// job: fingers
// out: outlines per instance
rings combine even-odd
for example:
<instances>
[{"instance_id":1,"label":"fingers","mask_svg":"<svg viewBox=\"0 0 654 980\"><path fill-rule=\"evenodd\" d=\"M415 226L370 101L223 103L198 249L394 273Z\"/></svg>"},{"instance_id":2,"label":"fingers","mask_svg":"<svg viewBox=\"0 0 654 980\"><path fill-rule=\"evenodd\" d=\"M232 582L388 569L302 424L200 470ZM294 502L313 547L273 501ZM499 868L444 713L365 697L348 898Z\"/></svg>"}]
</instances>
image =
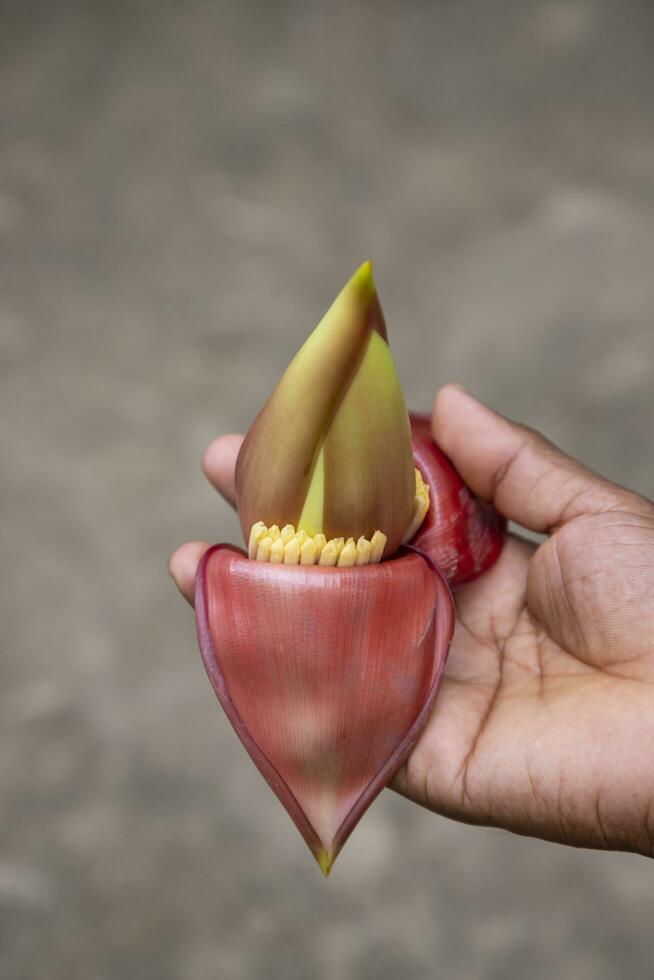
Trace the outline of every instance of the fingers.
<instances>
[{"instance_id":1,"label":"fingers","mask_svg":"<svg viewBox=\"0 0 654 980\"><path fill-rule=\"evenodd\" d=\"M204 473L212 484L227 501L234 506L236 497L234 478L235 462L244 437L239 435L231 434L220 437L210 444L204 454L202 466ZM206 542L197 541L184 544L174 552L169 561L169 571L179 590L189 603L193 606L196 573L199 562L209 546Z\"/></svg>"},{"instance_id":2,"label":"fingers","mask_svg":"<svg viewBox=\"0 0 654 980\"><path fill-rule=\"evenodd\" d=\"M537 432L506 419L478 401L457 385L448 385L439 392L435 402L432 426L436 441L451 459L466 483L481 497L492 502L503 515L537 532L548 532L578 516L614 509L624 497L637 497L603 479L561 451Z\"/></svg>"},{"instance_id":3,"label":"fingers","mask_svg":"<svg viewBox=\"0 0 654 980\"><path fill-rule=\"evenodd\" d=\"M214 440L208 447L204 454L202 468L209 481L230 504L234 505L236 498L234 475L236 460L244 436L233 434L229 434Z\"/></svg>"},{"instance_id":4,"label":"fingers","mask_svg":"<svg viewBox=\"0 0 654 980\"><path fill-rule=\"evenodd\" d=\"M194 605L194 591L197 568L200 561L209 546L206 542L197 541L184 544L175 551L169 560L168 569L180 592L190 604Z\"/></svg>"}]
</instances>

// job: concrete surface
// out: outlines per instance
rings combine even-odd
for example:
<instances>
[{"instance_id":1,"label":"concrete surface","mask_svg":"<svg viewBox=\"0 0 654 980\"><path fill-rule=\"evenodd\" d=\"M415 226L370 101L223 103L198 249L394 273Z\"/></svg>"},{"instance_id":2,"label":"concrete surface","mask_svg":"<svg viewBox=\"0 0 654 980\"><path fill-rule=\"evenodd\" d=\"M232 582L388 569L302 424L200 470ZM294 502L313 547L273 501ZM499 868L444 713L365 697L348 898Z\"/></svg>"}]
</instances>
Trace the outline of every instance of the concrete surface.
<instances>
[{"instance_id":1,"label":"concrete surface","mask_svg":"<svg viewBox=\"0 0 654 980\"><path fill-rule=\"evenodd\" d=\"M0 7L0 432L3 570L0 711L0 977L4 980L208 980L212 978L446 978L450 980L643 977L651 974L654 870L643 858L578 852L446 822L386 792L356 833L325 884L294 829L246 757L214 700L196 652L192 616L166 577L167 553L186 538L237 539L236 521L201 479L199 455L215 433L246 427L291 355L358 262L373 257L399 369L412 405L428 406L439 383L458 379L502 411L533 424L609 476L654 496L652 445L654 362L654 133L652 105L653 6L648 2L534 0L289 2L1 0Z\"/></svg>"}]
</instances>

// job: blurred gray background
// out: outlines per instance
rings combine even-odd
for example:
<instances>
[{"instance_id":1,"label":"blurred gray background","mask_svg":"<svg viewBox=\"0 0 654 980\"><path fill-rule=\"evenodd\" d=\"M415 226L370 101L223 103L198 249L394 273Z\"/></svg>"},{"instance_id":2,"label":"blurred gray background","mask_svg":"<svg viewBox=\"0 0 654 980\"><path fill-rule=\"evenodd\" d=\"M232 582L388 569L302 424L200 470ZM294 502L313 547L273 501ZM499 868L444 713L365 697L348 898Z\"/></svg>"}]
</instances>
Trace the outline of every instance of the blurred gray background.
<instances>
[{"instance_id":1,"label":"blurred gray background","mask_svg":"<svg viewBox=\"0 0 654 980\"><path fill-rule=\"evenodd\" d=\"M2 980L421 979L612 978L651 975L654 870L640 857L581 852L449 823L387 792L370 811L325 883L292 825L245 755L214 699L196 649L192 616L166 576L167 554L186 538L238 540L236 520L203 480L198 463L205 445L218 433L246 428L289 358L359 262L372 257L398 366L411 406L429 408L436 386L457 379L501 411L530 423L606 474L651 496L654 350L654 7L651 2L456 0L450 2L193 0L0 1L0 422L2 541L0 736L0 976Z\"/></svg>"}]
</instances>

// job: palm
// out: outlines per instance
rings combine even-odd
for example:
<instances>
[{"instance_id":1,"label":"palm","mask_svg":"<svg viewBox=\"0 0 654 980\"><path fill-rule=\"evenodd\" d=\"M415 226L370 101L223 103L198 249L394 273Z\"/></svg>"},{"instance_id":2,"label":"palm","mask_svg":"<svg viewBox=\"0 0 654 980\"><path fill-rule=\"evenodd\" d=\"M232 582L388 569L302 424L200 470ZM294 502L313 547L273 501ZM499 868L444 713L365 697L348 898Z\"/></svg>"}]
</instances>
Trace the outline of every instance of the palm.
<instances>
[{"instance_id":1,"label":"palm","mask_svg":"<svg viewBox=\"0 0 654 980\"><path fill-rule=\"evenodd\" d=\"M651 759L654 736L654 507L649 501L601 479L530 430L500 417L454 386L446 386L437 396L432 423L434 436L471 488L520 525L550 534L539 547L512 536L492 570L457 593L457 626L443 681L430 723L394 782L394 788L419 803L451 817L574 844L631 849L654 855L654 782ZM210 480L229 501L235 500L234 465L242 438L228 435L209 446L203 465ZM171 560L171 569L182 593L191 602L197 564L208 544L194 541L179 549Z\"/></svg>"},{"instance_id":2,"label":"palm","mask_svg":"<svg viewBox=\"0 0 654 980\"><path fill-rule=\"evenodd\" d=\"M460 590L457 596L457 628L433 717L394 786L416 801L446 815L476 823L486 823L555 840L612 847L631 846L636 832L644 850L651 850L648 804L630 816L637 826L623 826L620 813L626 793L638 795L639 771L625 773L625 756L634 755L634 743L643 738L643 720L654 734L654 692L646 663L626 644L615 662L606 657L606 645L596 655L591 636L606 615L602 578L619 559L615 549L623 548L632 562L635 544L645 550L654 543L654 522L640 515L608 513L573 521L538 548L517 537L510 537L500 560L488 574ZM566 595L542 622L535 614L534 605L547 609L553 569L570 585ZM567 635L573 637L566 650L559 640ZM601 539L593 551L588 539Z\"/></svg>"}]
</instances>

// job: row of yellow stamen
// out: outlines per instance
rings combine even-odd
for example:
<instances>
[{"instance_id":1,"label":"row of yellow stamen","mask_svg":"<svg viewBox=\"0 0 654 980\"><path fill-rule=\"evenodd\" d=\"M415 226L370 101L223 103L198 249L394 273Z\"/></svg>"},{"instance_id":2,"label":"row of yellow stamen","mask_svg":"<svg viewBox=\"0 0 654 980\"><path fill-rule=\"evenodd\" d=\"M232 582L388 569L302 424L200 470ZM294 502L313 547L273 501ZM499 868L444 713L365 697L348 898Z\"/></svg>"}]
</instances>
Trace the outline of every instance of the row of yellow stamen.
<instances>
[{"instance_id":1,"label":"row of yellow stamen","mask_svg":"<svg viewBox=\"0 0 654 980\"><path fill-rule=\"evenodd\" d=\"M378 563L382 557L387 538L381 531L375 531L370 540L362 536L355 542L354 538L345 539L341 537L327 540L325 535L321 533L311 537L303 530L296 531L293 525L289 524L280 529L276 524L269 528L262 522L257 522L252 527L249 539L248 552L251 559L273 563L350 567Z\"/></svg>"},{"instance_id":2,"label":"row of yellow stamen","mask_svg":"<svg viewBox=\"0 0 654 980\"><path fill-rule=\"evenodd\" d=\"M410 541L417 532L422 524L430 505L430 499L429 486L425 483L419 470L415 468L416 489L415 493L414 506L410 523L402 539L402 543L406 543Z\"/></svg>"}]
</instances>

